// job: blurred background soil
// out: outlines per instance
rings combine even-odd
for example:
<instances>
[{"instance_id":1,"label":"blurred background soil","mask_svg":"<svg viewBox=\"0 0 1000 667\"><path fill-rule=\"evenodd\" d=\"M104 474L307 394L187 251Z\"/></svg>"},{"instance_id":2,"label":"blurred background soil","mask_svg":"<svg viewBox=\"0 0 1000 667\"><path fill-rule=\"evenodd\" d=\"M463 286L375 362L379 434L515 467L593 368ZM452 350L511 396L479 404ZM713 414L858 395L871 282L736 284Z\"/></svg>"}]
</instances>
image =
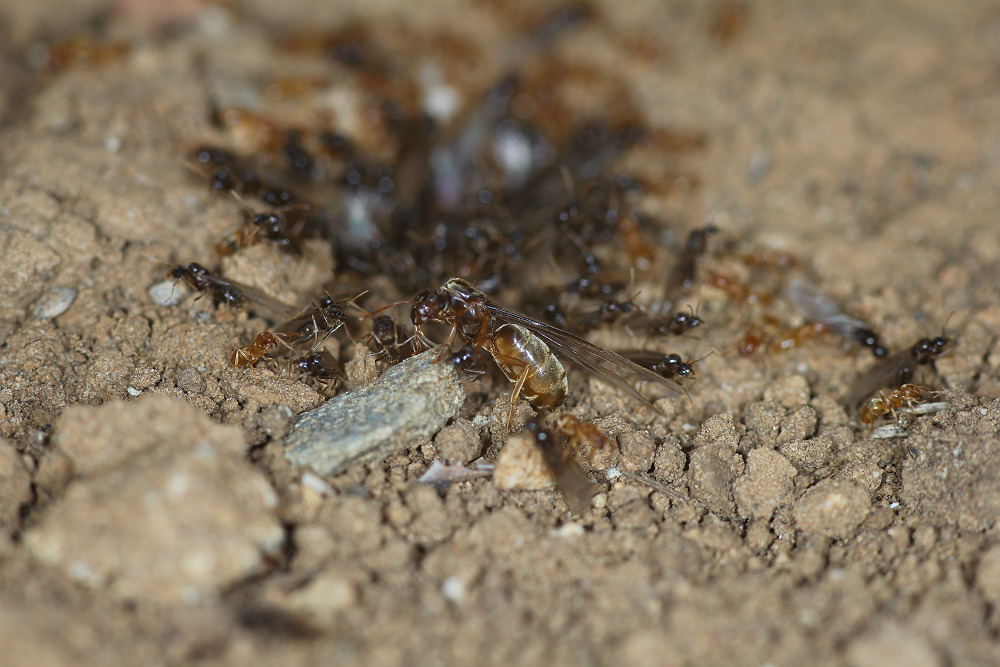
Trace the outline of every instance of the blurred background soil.
<instances>
[{"instance_id":1,"label":"blurred background soil","mask_svg":"<svg viewBox=\"0 0 1000 667\"><path fill-rule=\"evenodd\" d=\"M994 348L1000 324L1000 7L994 2L595 2L592 19L551 47L570 68L558 85L561 106L576 117L615 113L625 97L647 127L703 138L685 149L642 148L626 155L627 169L661 185L642 204L659 222L654 263L636 282L651 296L691 230L711 222L720 229L701 273L730 271L745 289L775 293L772 306L710 285L687 294L706 324L695 334L656 344L701 360L690 397L658 400L658 415L573 372L569 409L617 436L623 451L617 469L644 474L653 486L595 471L602 489L587 512L573 517L556 491L500 491L488 477L439 489L416 481L441 454L493 459L501 443L484 423L507 410L510 385L491 375L471 384L462 416L429 443L324 480L291 469L280 443L295 415L325 400L314 387L267 368L233 369L228 355L267 325L260 317L219 307L178 284L176 305L160 305L149 294L173 264L197 261L298 305L317 297L335 266L326 247L314 241L297 257L260 244L219 261L213 247L241 223L240 204L212 193L184 163L198 144L242 145L210 120L219 104L246 103L276 77L319 78L328 108L375 154L380 140L365 122L373 90L392 90L393 81L363 81L318 58L276 51L274 35L351 29L365 32L411 80L428 61L456 81L459 104L503 73L505 55L540 10L530 2L119 2L1 1L0 6L0 522L0 639L6 664L520 664L709 664L1000 665L1000 450L1000 353ZM907 420L893 438L875 438L838 399L875 360L869 352L830 333L743 357L736 348L769 315L794 328L803 318L780 297L788 272L800 272L878 332L893 351L942 332L953 340L947 354L917 376L943 406ZM311 122L314 107L295 98L273 106L289 122ZM634 334L609 326L591 336L608 347L636 347ZM797 257L795 268L732 261L757 252ZM531 292L541 268L524 265L519 290ZM373 278L385 301L405 297Z\"/></svg>"}]
</instances>

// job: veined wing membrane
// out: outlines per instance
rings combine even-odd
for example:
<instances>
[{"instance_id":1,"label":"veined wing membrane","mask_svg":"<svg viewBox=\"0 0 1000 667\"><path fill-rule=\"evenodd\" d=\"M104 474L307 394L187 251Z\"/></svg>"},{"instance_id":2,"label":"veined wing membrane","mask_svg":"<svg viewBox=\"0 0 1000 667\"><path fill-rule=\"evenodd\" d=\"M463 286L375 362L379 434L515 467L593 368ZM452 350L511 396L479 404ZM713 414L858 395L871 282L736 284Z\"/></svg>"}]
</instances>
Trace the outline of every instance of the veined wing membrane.
<instances>
[{"instance_id":1,"label":"veined wing membrane","mask_svg":"<svg viewBox=\"0 0 1000 667\"><path fill-rule=\"evenodd\" d=\"M687 393L686 389L677 381L660 375L635 363L620 355L555 327L546 324L530 317L488 302L486 307L498 316L499 321L516 323L524 326L551 345L554 353L586 369L599 378L620 389L634 398L652 406L651 401L642 395L631 383L635 381L655 382L675 392Z\"/></svg>"}]
</instances>

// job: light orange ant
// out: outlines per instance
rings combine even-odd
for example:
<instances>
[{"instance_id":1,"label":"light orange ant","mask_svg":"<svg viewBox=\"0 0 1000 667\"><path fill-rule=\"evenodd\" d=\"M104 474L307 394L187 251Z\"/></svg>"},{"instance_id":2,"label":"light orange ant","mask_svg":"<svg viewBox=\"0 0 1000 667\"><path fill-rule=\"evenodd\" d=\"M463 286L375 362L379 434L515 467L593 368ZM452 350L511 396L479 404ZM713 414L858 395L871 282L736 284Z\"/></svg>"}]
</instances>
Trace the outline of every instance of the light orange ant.
<instances>
[{"instance_id":1,"label":"light orange ant","mask_svg":"<svg viewBox=\"0 0 1000 667\"><path fill-rule=\"evenodd\" d=\"M912 384L903 384L900 388L892 391L883 391L869 399L861 408L859 414L860 421L873 427L875 421L886 414L891 413L896 417L896 410L922 402L924 392L929 390L925 387Z\"/></svg>"},{"instance_id":2,"label":"light orange ant","mask_svg":"<svg viewBox=\"0 0 1000 667\"><path fill-rule=\"evenodd\" d=\"M254 341L243 347L238 348L231 353L230 361L233 366L237 368L247 368L253 365L264 356L277 347L278 343L277 337L271 332L266 331L257 335Z\"/></svg>"},{"instance_id":3,"label":"light orange ant","mask_svg":"<svg viewBox=\"0 0 1000 667\"><path fill-rule=\"evenodd\" d=\"M588 461L593 461L595 455L609 445L609 437L598 427L592 423L584 421L568 413L562 412L551 416L548 422L548 426L556 435L565 439L567 446L578 452L585 451Z\"/></svg>"}]
</instances>

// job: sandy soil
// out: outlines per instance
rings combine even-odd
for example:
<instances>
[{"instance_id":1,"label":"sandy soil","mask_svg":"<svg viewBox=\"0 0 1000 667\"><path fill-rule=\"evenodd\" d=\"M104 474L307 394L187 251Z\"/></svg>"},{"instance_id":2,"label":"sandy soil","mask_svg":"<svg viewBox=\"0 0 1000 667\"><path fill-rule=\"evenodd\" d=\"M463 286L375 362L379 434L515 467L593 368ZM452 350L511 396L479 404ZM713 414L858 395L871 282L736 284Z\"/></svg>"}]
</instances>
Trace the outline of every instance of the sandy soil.
<instances>
[{"instance_id":1,"label":"sandy soil","mask_svg":"<svg viewBox=\"0 0 1000 667\"><path fill-rule=\"evenodd\" d=\"M234 369L228 356L269 324L257 314L232 311L177 285L177 305L158 305L148 293L174 263L197 261L294 304L307 304L337 271L323 242L311 242L300 257L258 244L220 261L214 245L240 225L240 205L210 192L184 165L191 147L208 142L244 150L257 139L213 126L212 108L255 100L274 77L326 77L321 89L270 107L287 124L312 122L320 94L342 128L377 155L385 139L364 122L374 96L411 91L393 80L365 82L320 58L277 52L274 34L358 23L374 35L401 78L413 81L425 60L464 82L458 95L483 89L503 71L505 48L525 32L527 3L242 3L238 12L191 3L0 2L0 341L0 643L7 664L521 664L711 664L1000 665L1000 449L1000 354L996 349L1000 272L1000 9L992 2L627 3L605 3L594 20L557 42L555 56L580 68L559 85L559 107L575 119L617 113L625 97L647 127L705 136L701 147L644 146L623 158L624 167L659 186L641 205L657 220L654 265L636 277L642 299L654 300L689 230L711 222L721 229L682 304L697 304L705 325L695 335L651 341L610 326L590 336L605 346L648 346L701 358L691 396L659 399L654 413L574 370L568 410L605 428L623 450L590 473L602 485L590 508L575 517L555 490L509 491L485 477L440 489L416 482L434 460L497 459L510 386L495 373L465 387L470 396L459 417L431 441L328 478L304 475L285 460L282 442L296 415L326 400L314 387L267 368ZM804 324L782 293L791 275L804 275L900 351L922 336L949 336L949 352L916 376L942 405L874 436L839 399L875 360L869 352L833 334L800 337L789 351L774 349L780 333L762 333L765 348L747 359L736 348L771 315L782 331ZM49 68L47 46L79 35L131 45L129 51ZM766 251L791 254L798 266L752 265ZM408 296L374 275L367 286L385 300ZM707 275L733 276L745 294L705 284ZM533 290L539 269L526 268L512 295ZM352 343L343 336L333 345L347 361ZM653 485L614 475L608 469L637 473Z\"/></svg>"}]
</instances>

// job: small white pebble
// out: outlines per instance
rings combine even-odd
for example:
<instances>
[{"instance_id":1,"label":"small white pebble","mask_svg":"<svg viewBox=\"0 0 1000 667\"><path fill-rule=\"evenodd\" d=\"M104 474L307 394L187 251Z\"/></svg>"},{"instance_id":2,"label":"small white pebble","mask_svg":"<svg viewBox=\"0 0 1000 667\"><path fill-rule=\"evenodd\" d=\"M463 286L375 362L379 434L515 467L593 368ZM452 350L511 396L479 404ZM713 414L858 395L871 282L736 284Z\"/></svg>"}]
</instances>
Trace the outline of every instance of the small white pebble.
<instances>
[{"instance_id":1,"label":"small white pebble","mask_svg":"<svg viewBox=\"0 0 1000 667\"><path fill-rule=\"evenodd\" d=\"M70 307L75 299L76 291L73 287L58 287L50 290L39 299L35 304L32 312L36 319L50 319L62 314Z\"/></svg>"},{"instance_id":2,"label":"small white pebble","mask_svg":"<svg viewBox=\"0 0 1000 667\"><path fill-rule=\"evenodd\" d=\"M118 137L112 136L105 139L105 149L110 153L117 153L121 150L122 144L122 140Z\"/></svg>"},{"instance_id":3,"label":"small white pebble","mask_svg":"<svg viewBox=\"0 0 1000 667\"><path fill-rule=\"evenodd\" d=\"M592 503L592 507L600 509L606 507L607 503L608 497L606 493L599 493L594 496Z\"/></svg>"},{"instance_id":4,"label":"small white pebble","mask_svg":"<svg viewBox=\"0 0 1000 667\"><path fill-rule=\"evenodd\" d=\"M447 599L457 604L464 602L466 592L465 588L465 584L462 579L456 576L449 576L443 582L441 588L442 595Z\"/></svg>"},{"instance_id":5,"label":"small white pebble","mask_svg":"<svg viewBox=\"0 0 1000 667\"><path fill-rule=\"evenodd\" d=\"M584 527L577 523L567 523L551 531L550 536L558 538L569 538L581 536L585 533Z\"/></svg>"},{"instance_id":6,"label":"small white pebble","mask_svg":"<svg viewBox=\"0 0 1000 667\"><path fill-rule=\"evenodd\" d=\"M130 386L126 389L130 396L136 397L142 394L142 391L136 388Z\"/></svg>"},{"instance_id":7,"label":"small white pebble","mask_svg":"<svg viewBox=\"0 0 1000 667\"><path fill-rule=\"evenodd\" d=\"M175 280L166 280L155 284L148 288L148 293L152 301L158 305L167 306L173 306L177 304L183 291Z\"/></svg>"},{"instance_id":8,"label":"small white pebble","mask_svg":"<svg viewBox=\"0 0 1000 667\"><path fill-rule=\"evenodd\" d=\"M311 472L307 472L302 475L301 481L303 486L317 493L322 497L328 497L333 495L333 489L331 485L321 478Z\"/></svg>"}]
</instances>

